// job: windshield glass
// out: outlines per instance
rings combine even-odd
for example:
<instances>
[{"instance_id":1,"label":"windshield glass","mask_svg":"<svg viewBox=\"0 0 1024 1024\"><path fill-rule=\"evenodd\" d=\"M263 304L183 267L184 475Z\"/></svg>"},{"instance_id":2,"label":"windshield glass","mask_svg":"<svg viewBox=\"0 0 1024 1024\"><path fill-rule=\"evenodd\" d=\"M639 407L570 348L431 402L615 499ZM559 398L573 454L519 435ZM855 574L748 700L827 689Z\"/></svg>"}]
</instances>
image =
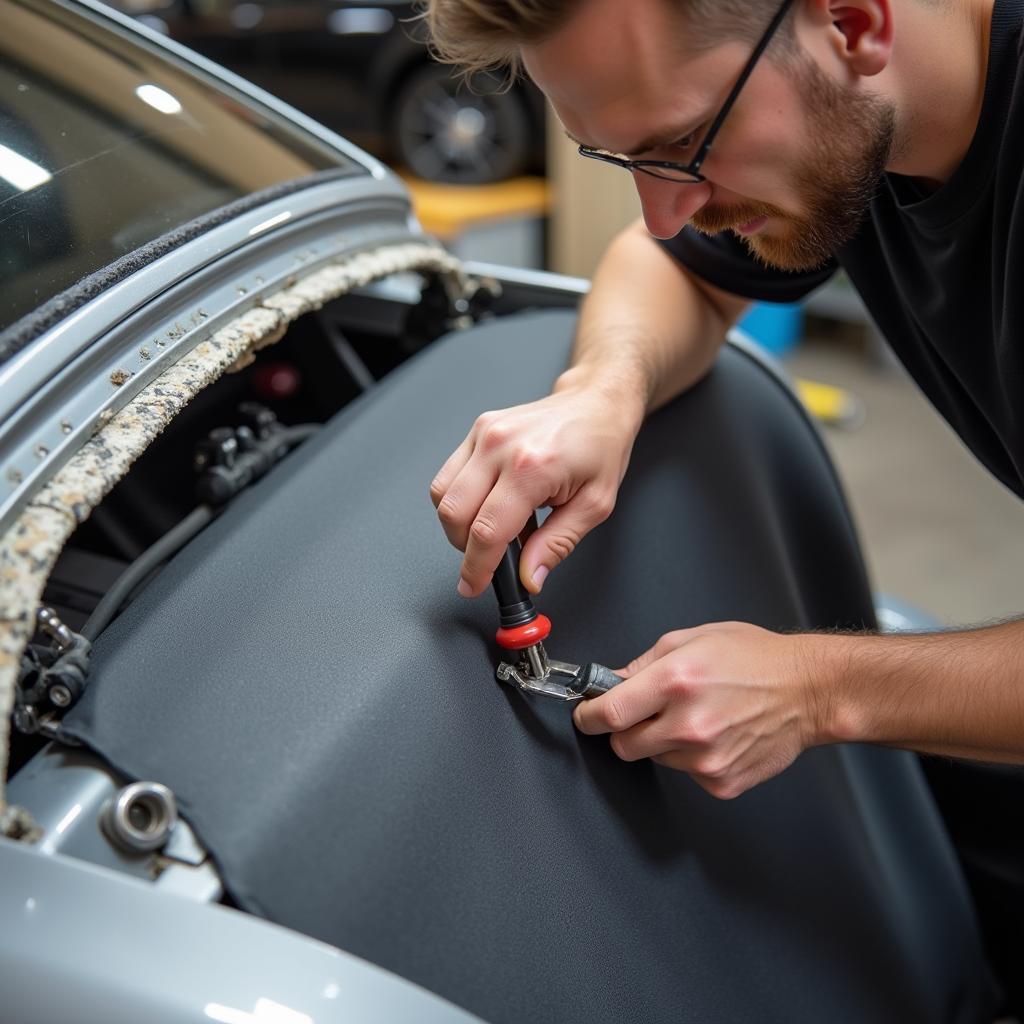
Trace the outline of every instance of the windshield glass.
<instances>
[{"instance_id":1,"label":"windshield glass","mask_svg":"<svg viewBox=\"0 0 1024 1024\"><path fill-rule=\"evenodd\" d=\"M38 0L0 0L0 243L0 331L88 274L189 221L257 191L331 168L365 173L358 164L229 88L204 77L101 18Z\"/></svg>"}]
</instances>

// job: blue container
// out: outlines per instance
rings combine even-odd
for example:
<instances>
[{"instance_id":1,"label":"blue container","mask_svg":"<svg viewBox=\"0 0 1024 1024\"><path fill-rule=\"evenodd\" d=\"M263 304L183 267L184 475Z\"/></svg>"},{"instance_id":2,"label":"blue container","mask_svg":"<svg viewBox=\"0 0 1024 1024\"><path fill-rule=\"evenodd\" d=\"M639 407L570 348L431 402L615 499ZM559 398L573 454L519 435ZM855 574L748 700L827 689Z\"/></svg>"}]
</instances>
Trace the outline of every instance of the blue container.
<instances>
[{"instance_id":1,"label":"blue container","mask_svg":"<svg viewBox=\"0 0 1024 1024\"><path fill-rule=\"evenodd\" d=\"M802 326L802 312L800 304L756 303L739 322L738 326L761 346L774 355L781 356L792 350L799 343Z\"/></svg>"}]
</instances>

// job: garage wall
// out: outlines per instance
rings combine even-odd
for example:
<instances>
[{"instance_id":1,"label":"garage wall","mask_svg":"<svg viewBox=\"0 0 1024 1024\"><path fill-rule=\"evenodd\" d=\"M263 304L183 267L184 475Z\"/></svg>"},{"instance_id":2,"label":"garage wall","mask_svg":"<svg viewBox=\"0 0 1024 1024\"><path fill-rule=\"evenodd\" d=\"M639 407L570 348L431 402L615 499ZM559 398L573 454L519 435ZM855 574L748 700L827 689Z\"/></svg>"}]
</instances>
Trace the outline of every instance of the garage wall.
<instances>
[{"instance_id":1,"label":"garage wall","mask_svg":"<svg viewBox=\"0 0 1024 1024\"><path fill-rule=\"evenodd\" d=\"M591 276L608 242L623 228L639 216L640 208L632 177L624 171L579 157L575 145L566 137L558 120L548 112L548 176L553 195L549 218L549 268L557 272L586 277Z\"/></svg>"}]
</instances>

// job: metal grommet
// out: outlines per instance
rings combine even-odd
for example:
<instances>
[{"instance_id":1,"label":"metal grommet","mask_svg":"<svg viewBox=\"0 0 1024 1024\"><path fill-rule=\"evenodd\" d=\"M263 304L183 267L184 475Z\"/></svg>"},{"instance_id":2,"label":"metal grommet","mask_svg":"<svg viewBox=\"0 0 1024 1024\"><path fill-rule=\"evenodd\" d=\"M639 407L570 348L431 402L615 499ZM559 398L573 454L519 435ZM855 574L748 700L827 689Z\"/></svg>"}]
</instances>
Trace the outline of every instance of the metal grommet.
<instances>
[{"instance_id":1,"label":"metal grommet","mask_svg":"<svg viewBox=\"0 0 1024 1024\"><path fill-rule=\"evenodd\" d=\"M160 848L166 843L177 820L176 802L172 791L164 785L151 782L137 782L124 787L105 807L102 819L105 830L113 841L130 852L149 852Z\"/></svg>"}]
</instances>

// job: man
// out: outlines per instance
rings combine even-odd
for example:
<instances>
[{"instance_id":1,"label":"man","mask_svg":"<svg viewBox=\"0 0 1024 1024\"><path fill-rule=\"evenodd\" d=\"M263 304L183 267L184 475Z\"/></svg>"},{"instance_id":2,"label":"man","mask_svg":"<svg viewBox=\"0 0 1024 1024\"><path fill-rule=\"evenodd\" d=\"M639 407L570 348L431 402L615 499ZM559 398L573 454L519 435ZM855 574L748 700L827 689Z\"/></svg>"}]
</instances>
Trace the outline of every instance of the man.
<instances>
[{"instance_id":1,"label":"man","mask_svg":"<svg viewBox=\"0 0 1024 1024\"><path fill-rule=\"evenodd\" d=\"M629 153L645 221L616 239L600 267L582 314L572 366L540 403L483 415L434 480L430 491L449 539L465 553L458 590L466 597L482 593L503 551L536 506L555 509L523 549L521 578L534 593L588 531L609 515L643 417L706 374L724 334L752 298L794 300L830 276L838 256L911 372L976 453L1007 485L1024 495L1024 342L1018 342L1024 303L1014 286L1015 261L1024 258L1024 210L1015 209L1024 157L1024 109L1014 92L1023 4L1000 0L796 0L781 7L758 0L576 0L434 0L429 12L442 50L456 31L463 61L477 45L486 62L518 55L586 156ZM1024 622L915 639L779 635L735 623L670 633L628 667L629 684L576 709L576 722L587 733L611 732L615 752L629 761L646 757L689 772L714 795L732 797L783 769L805 748L830 741L868 741L995 761L1024 761ZM708 148L705 137L751 54L746 29L776 28ZM514 26L514 11L552 10L542 27ZM506 35L485 14L505 11ZM609 398L623 416L609 420Z\"/></svg>"},{"instance_id":2,"label":"man","mask_svg":"<svg viewBox=\"0 0 1024 1024\"><path fill-rule=\"evenodd\" d=\"M1023 0L429 0L427 15L438 50L463 67L522 67L547 96L582 155L617 163L634 177L644 220L615 239L598 269L581 315L572 363L543 401L482 415L430 487L446 535L465 554L458 589L467 598L483 592L504 549L534 508L550 504L554 511L522 551L521 579L534 593L592 528L610 514L644 415L692 385L709 370L725 332L751 300L793 301L844 267L892 346L927 395L993 475L1024 497L1024 230L1024 75L1019 75ZM624 684L575 710L576 725L587 734L610 734L613 750L626 761L647 758L687 772L711 794L729 799L777 773L812 745L843 741L872 742L954 757L1006 763L1024 762L1024 621L930 636L777 635L744 623L713 624L667 634L626 668Z\"/></svg>"}]
</instances>

